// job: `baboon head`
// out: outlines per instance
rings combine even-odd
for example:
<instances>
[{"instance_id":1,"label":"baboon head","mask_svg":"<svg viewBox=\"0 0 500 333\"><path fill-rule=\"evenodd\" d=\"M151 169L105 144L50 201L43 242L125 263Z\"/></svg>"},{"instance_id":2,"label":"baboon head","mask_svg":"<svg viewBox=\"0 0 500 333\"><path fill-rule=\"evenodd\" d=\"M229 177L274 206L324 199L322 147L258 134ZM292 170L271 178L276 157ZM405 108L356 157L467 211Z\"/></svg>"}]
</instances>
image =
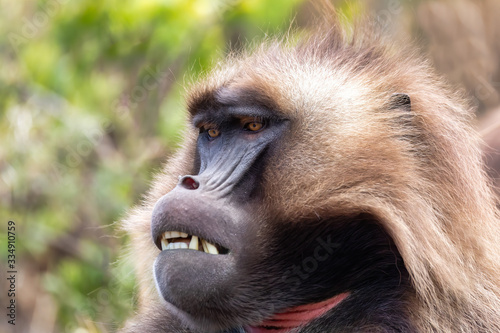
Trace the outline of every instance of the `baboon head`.
<instances>
[{"instance_id":1,"label":"baboon head","mask_svg":"<svg viewBox=\"0 0 500 333\"><path fill-rule=\"evenodd\" d=\"M190 89L187 99L189 118L183 147L159 174L146 202L133 213L125 226L130 230L141 276L143 304L154 303L158 330L171 331L172 316L193 332L217 332L233 330L285 332L300 327L296 332L399 331L463 330L472 320L486 328L498 327L498 309L484 304L498 304L498 237L494 203L482 171L477 137L468 124L472 115L459 96L446 87L421 59L408 52L384 43L372 30L360 28L348 35L333 22L326 26L296 42L276 41L265 43L252 53L231 58ZM160 296L150 293L152 275Z\"/></svg>"}]
</instances>

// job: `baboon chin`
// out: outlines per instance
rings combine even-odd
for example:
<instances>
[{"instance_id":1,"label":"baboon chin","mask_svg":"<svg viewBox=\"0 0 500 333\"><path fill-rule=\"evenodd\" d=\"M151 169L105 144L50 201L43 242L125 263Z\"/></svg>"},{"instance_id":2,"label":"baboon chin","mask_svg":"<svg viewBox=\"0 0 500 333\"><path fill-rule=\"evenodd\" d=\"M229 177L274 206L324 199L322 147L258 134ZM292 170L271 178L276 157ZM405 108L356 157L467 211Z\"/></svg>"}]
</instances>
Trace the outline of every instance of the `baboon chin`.
<instances>
[{"instance_id":1,"label":"baboon chin","mask_svg":"<svg viewBox=\"0 0 500 333\"><path fill-rule=\"evenodd\" d=\"M316 333L335 332L500 332L500 231L495 199L484 174L478 137L470 125L473 114L461 96L446 85L415 53L383 42L374 29L357 26L347 34L333 18L294 42L284 40L268 41L250 53L234 56L218 66L208 77L193 85L187 98L189 120L182 147L157 176L145 202L130 213L124 225L131 237L132 255L139 276L140 304L137 317L132 318L121 332L242 332L251 333L274 332Z\"/></svg>"}]
</instances>

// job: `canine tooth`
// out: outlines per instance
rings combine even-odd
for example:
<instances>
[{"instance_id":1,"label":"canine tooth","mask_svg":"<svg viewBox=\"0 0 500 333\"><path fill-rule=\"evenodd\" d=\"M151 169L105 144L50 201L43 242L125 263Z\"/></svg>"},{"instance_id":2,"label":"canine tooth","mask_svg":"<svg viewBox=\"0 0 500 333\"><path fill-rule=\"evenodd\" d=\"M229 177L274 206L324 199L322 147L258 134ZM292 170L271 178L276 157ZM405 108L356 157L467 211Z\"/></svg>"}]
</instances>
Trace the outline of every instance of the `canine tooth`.
<instances>
[{"instance_id":1,"label":"canine tooth","mask_svg":"<svg viewBox=\"0 0 500 333\"><path fill-rule=\"evenodd\" d=\"M206 246L205 252L212 254L218 254L218 251L216 247L212 244L207 241L204 241L204 245Z\"/></svg>"},{"instance_id":2,"label":"canine tooth","mask_svg":"<svg viewBox=\"0 0 500 333\"><path fill-rule=\"evenodd\" d=\"M206 243L206 241L202 239L201 241L204 252L209 253Z\"/></svg>"},{"instance_id":3,"label":"canine tooth","mask_svg":"<svg viewBox=\"0 0 500 333\"><path fill-rule=\"evenodd\" d=\"M180 237L185 238L189 237L188 236L188 234L187 233L179 232Z\"/></svg>"},{"instance_id":4,"label":"canine tooth","mask_svg":"<svg viewBox=\"0 0 500 333\"><path fill-rule=\"evenodd\" d=\"M169 244L167 240L163 238L161 240L161 244L162 250L165 250L168 246Z\"/></svg>"},{"instance_id":5,"label":"canine tooth","mask_svg":"<svg viewBox=\"0 0 500 333\"><path fill-rule=\"evenodd\" d=\"M192 236L189 246L189 250L190 249L198 250L198 237L196 236Z\"/></svg>"}]
</instances>

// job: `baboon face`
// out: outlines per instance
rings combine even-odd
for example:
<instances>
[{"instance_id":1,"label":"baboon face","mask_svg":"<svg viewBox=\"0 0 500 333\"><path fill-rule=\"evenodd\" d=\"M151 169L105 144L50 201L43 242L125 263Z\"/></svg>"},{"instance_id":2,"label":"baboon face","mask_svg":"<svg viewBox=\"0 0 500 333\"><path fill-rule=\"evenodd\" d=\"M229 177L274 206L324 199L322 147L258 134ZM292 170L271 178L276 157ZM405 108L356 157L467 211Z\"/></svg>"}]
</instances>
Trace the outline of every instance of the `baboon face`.
<instances>
[{"instance_id":1,"label":"baboon face","mask_svg":"<svg viewBox=\"0 0 500 333\"><path fill-rule=\"evenodd\" d=\"M301 325L319 316L353 293L373 285L392 285L392 281L381 283L381 275L398 275L398 282L404 271L399 254L375 217L368 212L336 199L335 194L342 194L350 183L362 182L357 174L344 178L360 163L353 161L351 152L341 153L349 143L352 151L364 146L339 137L341 133L353 132L350 124L340 121L334 110L319 110L321 117L280 109L261 98L254 91L226 88L210 92L190 104L192 129L199 132L190 169L179 178L177 186L158 200L152 214L152 239L161 251L153 265L157 287L170 309L191 326L208 332L242 326L258 325L275 313L306 304L321 304L315 312L296 325ZM363 152L357 159L368 159L371 153ZM392 102L392 106L401 104L399 94ZM372 171L372 181L380 171ZM326 112L333 112L330 117L324 119ZM360 113L349 117L363 117ZM407 112L402 108L396 112Z\"/></svg>"},{"instance_id":2,"label":"baboon face","mask_svg":"<svg viewBox=\"0 0 500 333\"><path fill-rule=\"evenodd\" d=\"M196 147L196 157L193 163L194 174L181 177L177 186L158 201L153 212L152 225L153 238L159 248L163 248L155 263L155 275L158 287L164 298L204 327L216 325L220 322L227 326L231 312L242 313L241 307L252 303L255 297L263 297L257 293L251 295L246 289L258 275L255 271L262 262L266 262L267 249L259 245L258 231L260 227L259 215L264 213L260 207L262 203L262 183L258 180L266 166L266 162L288 127L287 120L265 109L252 106L221 107L209 110L197 110L192 119L192 123L199 131ZM169 231L174 231L174 238L170 238ZM171 249L180 246L188 249ZM186 233L179 237L176 232Z\"/></svg>"}]
</instances>

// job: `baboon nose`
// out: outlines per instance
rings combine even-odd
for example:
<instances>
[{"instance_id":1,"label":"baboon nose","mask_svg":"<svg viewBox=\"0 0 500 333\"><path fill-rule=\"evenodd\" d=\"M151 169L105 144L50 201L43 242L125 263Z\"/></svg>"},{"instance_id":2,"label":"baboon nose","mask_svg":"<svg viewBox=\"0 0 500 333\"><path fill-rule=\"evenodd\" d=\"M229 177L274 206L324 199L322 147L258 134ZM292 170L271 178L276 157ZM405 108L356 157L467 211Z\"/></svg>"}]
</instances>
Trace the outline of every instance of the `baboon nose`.
<instances>
[{"instance_id":1,"label":"baboon nose","mask_svg":"<svg viewBox=\"0 0 500 333\"><path fill-rule=\"evenodd\" d=\"M199 188L199 183L194 177L190 176L185 176L181 178L178 184L186 189L193 190L195 190Z\"/></svg>"}]
</instances>

